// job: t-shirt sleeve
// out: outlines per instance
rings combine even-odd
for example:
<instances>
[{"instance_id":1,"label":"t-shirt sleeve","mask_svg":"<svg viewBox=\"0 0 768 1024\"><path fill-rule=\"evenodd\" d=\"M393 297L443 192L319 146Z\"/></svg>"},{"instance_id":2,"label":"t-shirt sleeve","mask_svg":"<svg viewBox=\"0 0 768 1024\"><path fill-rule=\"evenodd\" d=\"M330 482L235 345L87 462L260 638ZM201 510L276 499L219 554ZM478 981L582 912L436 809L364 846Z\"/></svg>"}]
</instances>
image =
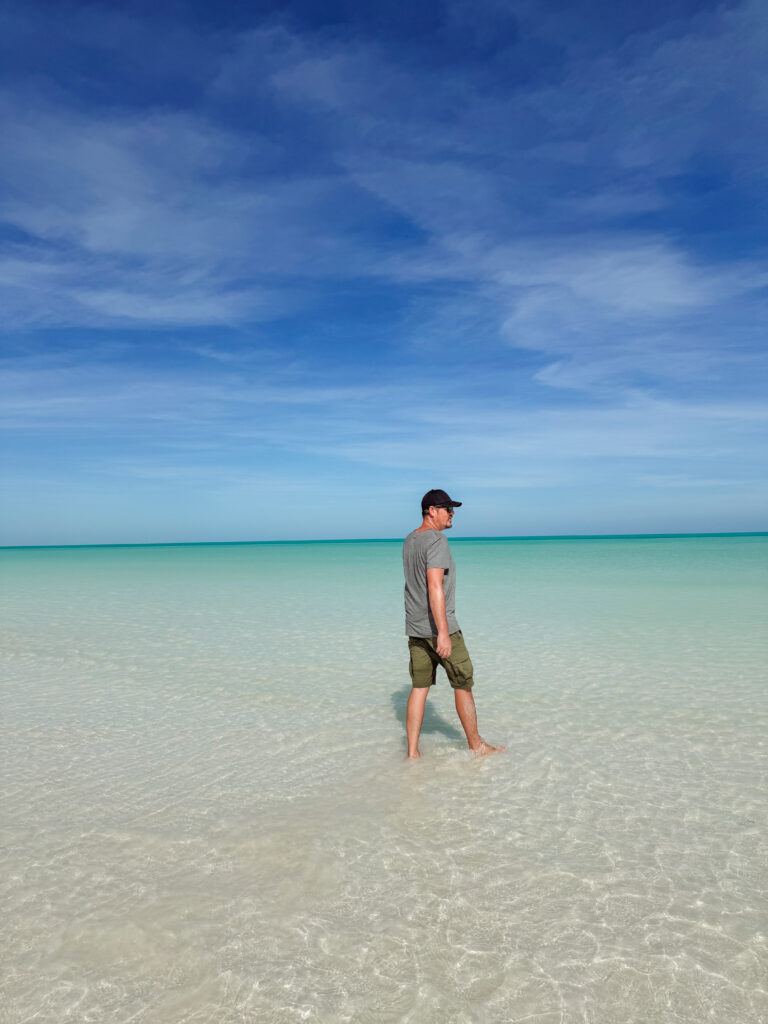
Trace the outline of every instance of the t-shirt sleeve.
<instances>
[{"instance_id":1,"label":"t-shirt sleeve","mask_svg":"<svg viewBox=\"0 0 768 1024\"><path fill-rule=\"evenodd\" d=\"M426 569L437 568L450 569L450 552L447 541L440 533L436 533L436 537L432 538L426 552Z\"/></svg>"}]
</instances>

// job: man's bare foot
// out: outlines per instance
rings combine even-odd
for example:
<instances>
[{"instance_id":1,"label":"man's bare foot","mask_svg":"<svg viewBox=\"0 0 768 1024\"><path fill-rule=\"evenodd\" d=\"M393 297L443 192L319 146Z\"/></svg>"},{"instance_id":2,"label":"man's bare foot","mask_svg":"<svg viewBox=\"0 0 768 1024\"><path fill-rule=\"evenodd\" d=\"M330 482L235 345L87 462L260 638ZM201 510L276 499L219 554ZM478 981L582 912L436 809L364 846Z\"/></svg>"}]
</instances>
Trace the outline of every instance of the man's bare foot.
<instances>
[{"instance_id":1,"label":"man's bare foot","mask_svg":"<svg viewBox=\"0 0 768 1024\"><path fill-rule=\"evenodd\" d=\"M408 754L407 757L408 760L412 760L420 758L420 754L418 751L412 754Z\"/></svg>"},{"instance_id":2,"label":"man's bare foot","mask_svg":"<svg viewBox=\"0 0 768 1024\"><path fill-rule=\"evenodd\" d=\"M502 752L507 748L503 745L493 746L482 740L479 746L470 748L475 755L475 756L480 757L485 756L499 752Z\"/></svg>"}]
</instances>

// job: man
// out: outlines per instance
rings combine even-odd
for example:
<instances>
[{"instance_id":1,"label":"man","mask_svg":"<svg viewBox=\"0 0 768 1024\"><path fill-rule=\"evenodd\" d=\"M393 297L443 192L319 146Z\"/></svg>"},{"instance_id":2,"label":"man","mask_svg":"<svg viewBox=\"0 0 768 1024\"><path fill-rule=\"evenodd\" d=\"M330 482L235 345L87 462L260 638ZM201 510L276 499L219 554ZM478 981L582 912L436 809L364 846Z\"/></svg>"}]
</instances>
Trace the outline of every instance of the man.
<instances>
[{"instance_id":1,"label":"man","mask_svg":"<svg viewBox=\"0 0 768 1024\"><path fill-rule=\"evenodd\" d=\"M481 756L504 750L485 743L478 733L476 711L472 693L473 667L455 615L455 566L444 531L451 528L455 509L463 503L451 499L443 489L432 489L422 499L422 524L405 539L403 549L406 625L410 657L409 669L413 684L407 707L406 723L409 758L419 758L418 744L429 687L435 684L437 665L443 667L454 690L455 706L470 748L477 755Z\"/></svg>"}]
</instances>

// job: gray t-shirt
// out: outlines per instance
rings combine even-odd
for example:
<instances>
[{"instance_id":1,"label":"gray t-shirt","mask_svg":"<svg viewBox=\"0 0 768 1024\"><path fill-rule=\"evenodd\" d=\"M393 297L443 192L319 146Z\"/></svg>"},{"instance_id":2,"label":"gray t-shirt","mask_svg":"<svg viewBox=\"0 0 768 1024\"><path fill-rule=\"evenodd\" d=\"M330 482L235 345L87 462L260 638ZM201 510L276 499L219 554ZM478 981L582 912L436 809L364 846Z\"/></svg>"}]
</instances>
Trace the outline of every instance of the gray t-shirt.
<instances>
[{"instance_id":1,"label":"gray t-shirt","mask_svg":"<svg viewBox=\"0 0 768 1024\"><path fill-rule=\"evenodd\" d=\"M403 547L403 563L405 579L405 599L406 635L420 637L436 636L438 631L429 606L427 579L427 569L444 568L443 585L448 626L450 634L460 630L455 614L455 566L447 539L440 531L431 529L411 532L405 539Z\"/></svg>"}]
</instances>

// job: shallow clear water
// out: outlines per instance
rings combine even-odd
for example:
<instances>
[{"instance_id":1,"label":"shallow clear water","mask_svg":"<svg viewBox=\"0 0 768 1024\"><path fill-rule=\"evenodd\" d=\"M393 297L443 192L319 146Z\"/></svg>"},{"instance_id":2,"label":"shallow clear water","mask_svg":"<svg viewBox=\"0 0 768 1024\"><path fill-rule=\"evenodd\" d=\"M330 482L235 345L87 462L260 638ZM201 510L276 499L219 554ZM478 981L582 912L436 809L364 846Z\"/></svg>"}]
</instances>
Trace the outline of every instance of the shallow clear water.
<instances>
[{"instance_id":1,"label":"shallow clear water","mask_svg":"<svg viewBox=\"0 0 768 1024\"><path fill-rule=\"evenodd\" d=\"M530 541L451 541L458 570L458 616L473 656L481 732L509 746L503 756L473 761L466 752L444 676L429 698L420 762L404 762L404 708L408 687L399 545L393 542L0 550L3 689L2 1006L8 1022L357 1022L699 1023L760 1024L768 1019L768 861L766 784L768 536Z\"/></svg>"}]
</instances>

